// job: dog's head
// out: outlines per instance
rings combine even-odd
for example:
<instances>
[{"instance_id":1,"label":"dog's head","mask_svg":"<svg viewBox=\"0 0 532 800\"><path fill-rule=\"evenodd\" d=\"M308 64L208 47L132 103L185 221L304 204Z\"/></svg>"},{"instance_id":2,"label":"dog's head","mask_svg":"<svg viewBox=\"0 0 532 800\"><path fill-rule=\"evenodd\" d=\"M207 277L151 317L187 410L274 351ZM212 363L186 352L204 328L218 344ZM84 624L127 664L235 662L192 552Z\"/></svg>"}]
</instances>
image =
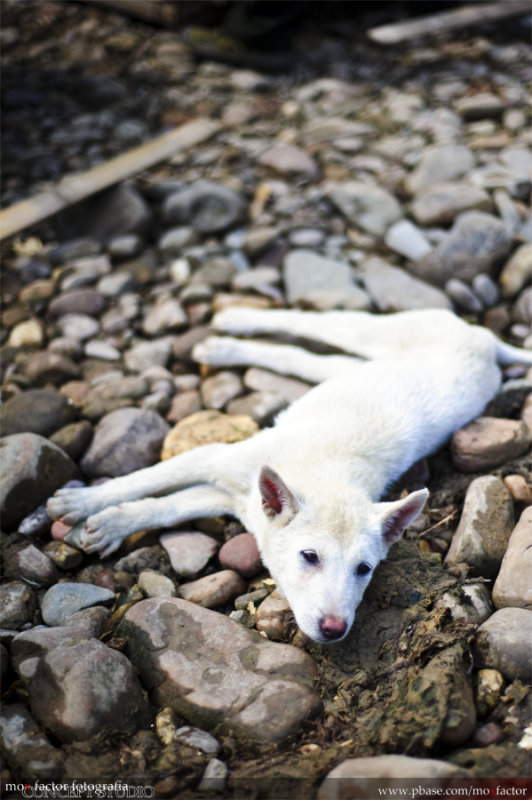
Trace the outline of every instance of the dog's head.
<instances>
[{"instance_id":1,"label":"dog's head","mask_svg":"<svg viewBox=\"0 0 532 800\"><path fill-rule=\"evenodd\" d=\"M303 632L318 642L340 641L347 634L353 623L356 611L376 566L386 555L391 544L400 538L404 530L420 513L429 494L426 489L414 492L399 501L372 503L362 491L326 481L298 495L288 488L279 474L269 467L263 467L259 479L259 489L265 523L258 537L265 563L292 608L298 625Z\"/></svg>"}]
</instances>

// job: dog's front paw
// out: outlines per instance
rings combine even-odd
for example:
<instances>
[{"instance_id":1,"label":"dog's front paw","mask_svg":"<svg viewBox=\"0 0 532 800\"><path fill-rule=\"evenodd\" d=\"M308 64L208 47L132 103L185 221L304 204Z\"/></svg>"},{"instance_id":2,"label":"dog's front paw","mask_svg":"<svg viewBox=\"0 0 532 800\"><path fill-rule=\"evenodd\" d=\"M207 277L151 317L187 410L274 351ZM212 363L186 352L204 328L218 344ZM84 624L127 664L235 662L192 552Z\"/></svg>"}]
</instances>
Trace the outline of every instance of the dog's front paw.
<instances>
[{"instance_id":1,"label":"dog's front paw","mask_svg":"<svg viewBox=\"0 0 532 800\"><path fill-rule=\"evenodd\" d=\"M98 508L96 504L96 493L92 487L84 487L82 488L63 488L58 490L47 502L47 512L52 519L60 520L69 525L74 525L84 520L87 516Z\"/></svg>"},{"instance_id":2,"label":"dog's front paw","mask_svg":"<svg viewBox=\"0 0 532 800\"><path fill-rule=\"evenodd\" d=\"M102 558L109 555L119 548L124 538L135 530L135 525L130 525L129 515L123 506L119 505L105 509L87 519L84 526L79 535L80 544L83 550L88 553L98 552Z\"/></svg>"}]
</instances>

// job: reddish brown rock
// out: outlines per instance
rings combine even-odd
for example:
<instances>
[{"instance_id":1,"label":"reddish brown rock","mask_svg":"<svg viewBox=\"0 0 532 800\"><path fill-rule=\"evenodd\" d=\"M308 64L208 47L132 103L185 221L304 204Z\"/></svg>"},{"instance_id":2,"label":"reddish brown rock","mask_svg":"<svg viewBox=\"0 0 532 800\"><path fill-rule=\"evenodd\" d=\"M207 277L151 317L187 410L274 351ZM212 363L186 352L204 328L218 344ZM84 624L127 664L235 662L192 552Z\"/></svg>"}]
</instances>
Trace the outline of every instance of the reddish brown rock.
<instances>
[{"instance_id":1,"label":"reddish brown rock","mask_svg":"<svg viewBox=\"0 0 532 800\"><path fill-rule=\"evenodd\" d=\"M487 471L518 457L528 452L532 439L532 434L525 423L515 420L490 417L480 417L454 434L451 441L451 452L455 466L463 472L480 472Z\"/></svg>"},{"instance_id":2,"label":"reddish brown rock","mask_svg":"<svg viewBox=\"0 0 532 800\"><path fill-rule=\"evenodd\" d=\"M494 722L490 722L477 727L473 735L472 740L474 745L480 747L486 747L493 744L497 744L501 739L503 734L500 726Z\"/></svg>"},{"instance_id":3,"label":"reddish brown rock","mask_svg":"<svg viewBox=\"0 0 532 800\"><path fill-rule=\"evenodd\" d=\"M524 608L511 608L507 607L497 611L478 628L475 639L474 654L476 663L483 667L491 668L498 671L507 679L511 681L517 679L526 682L530 682L532 659L532 611Z\"/></svg>"},{"instance_id":4,"label":"reddish brown rock","mask_svg":"<svg viewBox=\"0 0 532 800\"><path fill-rule=\"evenodd\" d=\"M503 481L513 497L514 501L532 505L532 486L523 475L517 474L513 474L505 477Z\"/></svg>"},{"instance_id":5,"label":"reddish brown rock","mask_svg":"<svg viewBox=\"0 0 532 800\"><path fill-rule=\"evenodd\" d=\"M285 628L289 620L293 619L293 614L289 604L285 597L275 590L260 605L257 610L256 617L256 626L258 630L266 634L270 639L279 640L284 638L285 634Z\"/></svg>"},{"instance_id":6,"label":"reddish brown rock","mask_svg":"<svg viewBox=\"0 0 532 800\"><path fill-rule=\"evenodd\" d=\"M532 506L528 506L523 512L518 523L511 534L507 549L502 562L501 567L493 588L493 602L497 609L507 606L528 608L532 607Z\"/></svg>"},{"instance_id":7,"label":"reddish brown rock","mask_svg":"<svg viewBox=\"0 0 532 800\"><path fill-rule=\"evenodd\" d=\"M226 603L246 590L246 584L238 573L232 570L223 570L218 572L181 585L178 590L179 597L206 608L215 608Z\"/></svg>"},{"instance_id":8,"label":"reddish brown rock","mask_svg":"<svg viewBox=\"0 0 532 800\"><path fill-rule=\"evenodd\" d=\"M462 513L458 527L453 537L445 562L446 566L451 567L461 564L467 564L473 574L492 578L496 576L505 553L514 524L514 515L512 499L503 482L494 475L485 475L477 478L471 482L467 492Z\"/></svg>"},{"instance_id":9,"label":"reddish brown rock","mask_svg":"<svg viewBox=\"0 0 532 800\"><path fill-rule=\"evenodd\" d=\"M261 557L255 538L251 533L242 533L228 540L221 548L219 554L219 560L222 567L234 570L246 578L251 578L260 572L263 568Z\"/></svg>"},{"instance_id":10,"label":"reddish brown rock","mask_svg":"<svg viewBox=\"0 0 532 800\"><path fill-rule=\"evenodd\" d=\"M296 647L272 643L223 615L176 598L153 598L135 604L126 614L118 632L128 639L128 655L138 670L144 685L156 705L171 708L194 725L206 730L216 729L222 733L228 733L249 744L255 742L269 744L280 742L298 730L303 719L313 716L321 710L321 699L311 686L317 670L311 657Z\"/></svg>"}]
</instances>

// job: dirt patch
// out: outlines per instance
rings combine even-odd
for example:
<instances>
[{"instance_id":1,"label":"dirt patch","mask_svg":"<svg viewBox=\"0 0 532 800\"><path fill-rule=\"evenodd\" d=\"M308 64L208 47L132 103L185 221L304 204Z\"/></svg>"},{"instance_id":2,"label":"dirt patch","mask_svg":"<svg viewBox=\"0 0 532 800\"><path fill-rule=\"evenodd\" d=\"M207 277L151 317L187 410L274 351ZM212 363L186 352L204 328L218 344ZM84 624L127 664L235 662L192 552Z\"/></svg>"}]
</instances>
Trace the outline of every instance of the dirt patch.
<instances>
[{"instance_id":1,"label":"dirt patch","mask_svg":"<svg viewBox=\"0 0 532 800\"><path fill-rule=\"evenodd\" d=\"M325 707L324 714L310 726L299 741L281 753L234 764L230 784L233 790L259 797L309 797L315 787L332 767L347 758L390 753L401 753L413 756L447 758L481 776L526 774L527 758L513 743L482 749L456 749L470 738L475 721L472 687L473 660L470 645L476 625L454 619L449 609L441 605L442 598L452 596L467 608L467 600L457 579L442 569L439 556L432 554L420 554L417 542L405 541L392 549L389 560L380 565L361 605L351 635L339 645L326 647L308 641L306 647L318 664L320 685ZM525 711L529 689L515 682L508 690L495 716L503 723L511 708L516 721Z\"/></svg>"}]
</instances>

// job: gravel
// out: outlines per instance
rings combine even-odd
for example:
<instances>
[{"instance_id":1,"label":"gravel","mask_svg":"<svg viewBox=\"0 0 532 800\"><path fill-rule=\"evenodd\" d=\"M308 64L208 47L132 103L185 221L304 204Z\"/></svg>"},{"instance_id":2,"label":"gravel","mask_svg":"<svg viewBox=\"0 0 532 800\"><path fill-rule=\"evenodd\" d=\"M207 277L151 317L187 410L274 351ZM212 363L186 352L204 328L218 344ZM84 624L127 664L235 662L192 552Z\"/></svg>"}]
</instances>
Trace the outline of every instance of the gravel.
<instances>
[{"instance_id":1,"label":"gravel","mask_svg":"<svg viewBox=\"0 0 532 800\"><path fill-rule=\"evenodd\" d=\"M100 481L212 441L238 441L252 435L309 386L256 368L218 372L198 370L190 350L206 337L213 312L232 306L355 309L377 312L444 306L522 346L532 347L531 241L527 30L521 20L376 52L363 35L380 12L349 3L301 17L291 71L271 75L208 60L197 63L181 35L89 4L8 2L3 8L4 107L3 206L25 199L64 175L87 169L198 115L222 120L219 135L3 243L2 394L3 548L7 567L1 588L0 635L10 686L0 727L8 782L94 780L156 785L160 797L218 789L273 797L280 775L288 797L336 796L336 764L347 782L361 776L501 777L524 774L527 755L523 747L530 658L523 633L530 626L529 586L522 578L530 530L530 374L509 367L503 391L483 416L455 435L450 446L429 459L431 498L421 533L410 532L369 587L353 637L335 650L315 647L296 630L289 607L264 571L252 535L232 519L198 520L182 529L130 537L119 553L101 561L63 543L69 525L49 519L41 504L68 480ZM385 13L403 14L397 3Z\"/></svg>"}]
</instances>

